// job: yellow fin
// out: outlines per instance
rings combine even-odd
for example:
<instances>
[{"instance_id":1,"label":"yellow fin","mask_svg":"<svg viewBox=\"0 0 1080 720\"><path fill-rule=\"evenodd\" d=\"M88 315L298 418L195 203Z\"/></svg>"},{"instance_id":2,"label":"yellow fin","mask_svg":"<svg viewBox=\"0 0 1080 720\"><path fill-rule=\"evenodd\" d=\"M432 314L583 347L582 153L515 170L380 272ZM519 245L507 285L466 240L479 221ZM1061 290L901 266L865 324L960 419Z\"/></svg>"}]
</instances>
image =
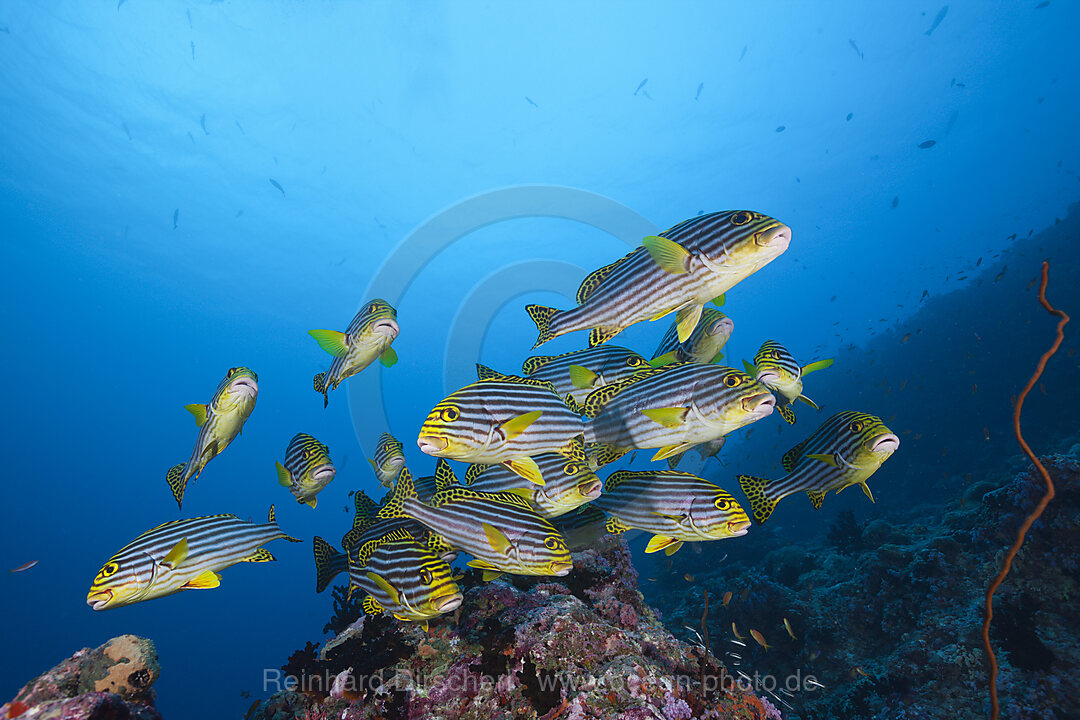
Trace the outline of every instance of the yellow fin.
<instances>
[{"instance_id":1,"label":"yellow fin","mask_svg":"<svg viewBox=\"0 0 1080 720\"><path fill-rule=\"evenodd\" d=\"M489 545L494 551L500 555L507 555L509 550L512 546L512 544L507 536L501 531L485 521L482 525L484 531Z\"/></svg>"},{"instance_id":2,"label":"yellow fin","mask_svg":"<svg viewBox=\"0 0 1080 720\"><path fill-rule=\"evenodd\" d=\"M335 357L344 357L348 352L345 333L323 329L309 330L309 333L318 343L323 350Z\"/></svg>"},{"instance_id":3,"label":"yellow fin","mask_svg":"<svg viewBox=\"0 0 1080 720\"><path fill-rule=\"evenodd\" d=\"M589 339L589 347L595 347L605 343L619 333L621 329L609 329L594 328L590 330Z\"/></svg>"},{"instance_id":4,"label":"yellow fin","mask_svg":"<svg viewBox=\"0 0 1080 720\"><path fill-rule=\"evenodd\" d=\"M755 378L757 374L757 370L756 366L752 363L744 359L743 362L744 368L746 372L750 377Z\"/></svg>"},{"instance_id":5,"label":"yellow fin","mask_svg":"<svg viewBox=\"0 0 1080 720\"><path fill-rule=\"evenodd\" d=\"M671 545L670 545L664 549L665 555L669 556L672 555L680 549L683 545L683 541L679 541Z\"/></svg>"},{"instance_id":6,"label":"yellow fin","mask_svg":"<svg viewBox=\"0 0 1080 720\"><path fill-rule=\"evenodd\" d=\"M714 306L718 308L724 306L725 302L725 295L721 294L715 298L711 301Z\"/></svg>"},{"instance_id":7,"label":"yellow fin","mask_svg":"<svg viewBox=\"0 0 1080 720\"><path fill-rule=\"evenodd\" d=\"M776 408L781 417L789 424L795 424L796 420L796 416L789 403L781 405L779 403Z\"/></svg>"},{"instance_id":8,"label":"yellow fin","mask_svg":"<svg viewBox=\"0 0 1080 720\"><path fill-rule=\"evenodd\" d=\"M584 366L578 365L571 365L569 368L569 376L572 384L579 389L587 389L593 387L596 382L598 375Z\"/></svg>"},{"instance_id":9,"label":"yellow fin","mask_svg":"<svg viewBox=\"0 0 1080 720\"><path fill-rule=\"evenodd\" d=\"M822 505L825 494L825 491L807 491L807 494L815 510L820 509Z\"/></svg>"},{"instance_id":10,"label":"yellow fin","mask_svg":"<svg viewBox=\"0 0 1080 720\"><path fill-rule=\"evenodd\" d=\"M377 574L370 571L366 573L366 577L373 582L389 596L394 604L400 605L399 601L400 597L399 594L393 586L383 578Z\"/></svg>"},{"instance_id":11,"label":"yellow fin","mask_svg":"<svg viewBox=\"0 0 1080 720\"><path fill-rule=\"evenodd\" d=\"M484 570L497 570L498 566L488 561L480 559L474 559L467 562L466 565L473 568Z\"/></svg>"},{"instance_id":12,"label":"yellow fin","mask_svg":"<svg viewBox=\"0 0 1080 720\"><path fill-rule=\"evenodd\" d=\"M676 351L672 351L661 355L649 361L649 366L656 368L670 364L676 361Z\"/></svg>"},{"instance_id":13,"label":"yellow fin","mask_svg":"<svg viewBox=\"0 0 1080 720\"><path fill-rule=\"evenodd\" d=\"M665 459L673 455L681 453L692 447L692 443L681 443L677 445L662 447L657 452L651 459L651 461L656 461Z\"/></svg>"},{"instance_id":14,"label":"yellow fin","mask_svg":"<svg viewBox=\"0 0 1080 720\"><path fill-rule=\"evenodd\" d=\"M500 427L506 439L510 440L516 437L526 430L530 425L542 416L542 411L537 410L522 414L503 423Z\"/></svg>"},{"instance_id":15,"label":"yellow fin","mask_svg":"<svg viewBox=\"0 0 1080 720\"><path fill-rule=\"evenodd\" d=\"M829 454L807 454L805 457L823 462L833 467L839 467L833 455Z\"/></svg>"},{"instance_id":16,"label":"yellow fin","mask_svg":"<svg viewBox=\"0 0 1080 720\"><path fill-rule=\"evenodd\" d=\"M723 352L718 352L709 362L709 364L715 364L724 358Z\"/></svg>"},{"instance_id":17,"label":"yellow fin","mask_svg":"<svg viewBox=\"0 0 1080 720\"><path fill-rule=\"evenodd\" d=\"M249 562L271 562L277 560L269 551L262 548L259 548L250 555L242 559L242 561Z\"/></svg>"},{"instance_id":18,"label":"yellow fin","mask_svg":"<svg viewBox=\"0 0 1080 720\"><path fill-rule=\"evenodd\" d=\"M610 533L615 534L619 534L631 529L630 527L614 516L610 516L605 523L605 529Z\"/></svg>"},{"instance_id":19,"label":"yellow fin","mask_svg":"<svg viewBox=\"0 0 1080 720\"><path fill-rule=\"evenodd\" d=\"M653 553L667 548L670 546L680 542L672 537L660 535L654 535L648 543L645 549L645 553Z\"/></svg>"},{"instance_id":20,"label":"yellow fin","mask_svg":"<svg viewBox=\"0 0 1080 720\"><path fill-rule=\"evenodd\" d=\"M502 491L503 492L508 492L530 501L534 498L534 491L528 488L513 488L508 490Z\"/></svg>"},{"instance_id":21,"label":"yellow fin","mask_svg":"<svg viewBox=\"0 0 1080 720\"><path fill-rule=\"evenodd\" d=\"M865 481L859 483L864 493L870 500L873 504L875 501L873 495Z\"/></svg>"},{"instance_id":22,"label":"yellow fin","mask_svg":"<svg viewBox=\"0 0 1080 720\"><path fill-rule=\"evenodd\" d=\"M668 407L642 410L642 414L659 424L669 428L676 428L684 424L685 418L687 413L687 409L683 407Z\"/></svg>"},{"instance_id":23,"label":"yellow fin","mask_svg":"<svg viewBox=\"0 0 1080 720\"><path fill-rule=\"evenodd\" d=\"M290 487L292 483L291 473L279 462L276 462L276 468L279 485L286 487Z\"/></svg>"},{"instance_id":24,"label":"yellow fin","mask_svg":"<svg viewBox=\"0 0 1080 720\"><path fill-rule=\"evenodd\" d=\"M508 461L504 465L518 475L533 483L541 486L545 486L545 481L537 464L531 457L523 457Z\"/></svg>"},{"instance_id":25,"label":"yellow fin","mask_svg":"<svg viewBox=\"0 0 1080 720\"><path fill-rule=\"evenodd\" d=\"M691 255L685 248L670 239L659 236L649 236L643 239L643 245L657 265L667 272L674 274L684 274L688 272L688 261Z\"/></svg>"},{"instance_id":26,"label":"yellow fin","mask_svg":"<svg viewBox=\"0 0 1080 720\"><path fill-rule=\"evenodd\" d=\"M489 582L501 577L504 573L498 571L490 570L482 570L482 580L485 582Z\"/></svg>"},{"instance_id":27,"label":"yellow fin","mask_svg":"<svg viewBox=\"0 0 1080 720\"><path fill-rule=\"evenodd\" d=\"M816 361L802 367L802 376L821 369L825 369L832 366L834 361L833 359L826 359L824 360Z\"/></svg>"},{"instance_id":28,"label":"yellow fin","mask_svg":"<svg viewBox=\"0 0 1080 720\"><path fill-rule=\"evenodd\" d=\"M188 545L186 537L180 540L170 551L161 562L160 564L171 570L174 569L184 562L188 555Z\"/></svg>"},{"instance_id":29,"label":"yellow fin","mask_svg":"<svg viewBox=\"0 0 1080 720\"><path fill-rule=\"evenodd\" d=\"M299 501L301 504L305 504L314 509L317 505L317 498L313 496Z\"/></svg>"},{"instance_id":30,"label":"yellow fin","mask_svg":"<svg viewBox=\"0 0 1080 720\"><path fill-rule=\"evenodd\" d=\"M206 404L190 404L185 406L185 409L189 411L194 417L198 427L202 427L207 422L208 408Z\"/></svg>"},{"instance_id":31,"label":"yellow fin","mask_svg":"<svg viewBox=\"0 0 1080 720\"><path fill-rule=\"evenodd\" d=\"M183 585L181 589L212 589L220 586L220 575L209 569L204 571Z\"/></svg>"},{"instance_id":32,"label":"yellow fin","mask_svg":"<svg viewBox=\"0 0 1080 720\"><path fill-rule=\"evenodd\" d=\"M363 600L361 604L362 609L365 614L373 616L383 614L384 610L380 603L368 594ZM350 593L352 589L350 586Z\"/></svg>"},{"instance_id":33,"label":"yellow fin","mask_svg":"<svg viewBox=\"0 0 1080 720\"><path fill-rule=\"evenodd\" d=\"M777 501L766 495L765 488L769 481L763 478L753 476L739 475L737 479L740 487L751 503L751 511L755 520L762 525L769 517L775 508Z\"/></svg>"},{"instance_id":34,"label":"yellow fin","mask_svg":"<svg viewBox=\"0 0 1080 720\"><path fill-rule=\"evenodd\" d=\"M387 367L391 367L398 362L398 357L396 352L392 347L388 347L380 356L380 361L383 366Z\"/></svg>"},{"instance_id":35,"label":"yellow fin","mask_svg":"<svg viewBox=\"0 0 1080 720\"><path fill-rule=\"evenodd\" d=\"M816 410L820 410L819 406L813 401L804 395L800 395L797 400L801 401L810 406Z\"/></svg>"},{"instance_id":36,"label":"yellow fin","mask_svg":"<svg viewBox=\"0 0 1080 720\"><path fill-rule=\"evenodd\" d=\"M703 305L699 304L694 304L683 308L678 311L676 318L679 343L685 342L692 334L698 323L702 313Z\"/></svg>"}]
</instances>

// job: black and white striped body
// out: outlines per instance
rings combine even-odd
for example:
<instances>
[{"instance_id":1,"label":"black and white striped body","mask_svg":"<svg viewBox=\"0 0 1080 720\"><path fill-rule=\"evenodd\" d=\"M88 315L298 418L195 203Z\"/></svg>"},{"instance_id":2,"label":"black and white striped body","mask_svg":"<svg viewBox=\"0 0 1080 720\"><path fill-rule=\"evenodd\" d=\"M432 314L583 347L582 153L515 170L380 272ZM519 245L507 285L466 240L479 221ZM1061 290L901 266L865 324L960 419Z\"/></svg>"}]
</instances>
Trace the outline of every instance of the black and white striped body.
<instances>
[{"instance_id":1,"label":"black and white striped body","mask_svg":"<svg viewBox=\"0 0 1080 720\"><path fill-rule=\"evenodd\" d=\"M622 380L648 367L647 361L638 353L623 347L607 344L555 356L536 356L528 358L523 365L523 371L526 376L551 382L561 396L571 395L577 403L582 403L590 392L596 389ZM573 367L584 368L593 374L592 383L583 387L584 383L575 384L570 372ZM574 374L580 379L582 374L588 378L588 373Z\"/></svg>"},{"instance_id":2,"label":"black and white striped body","mask_svg":"<svg viewBox=\"0 0 1080 720\"><path fill-rule=\"evenodd\" d=\"M227 514L193 518L166 523L142 534L115 554L97 575L88 595L88 602L96 611L164 596L186 589L217 586L211 575L240 562L260 562L274 560L273 556L260 547L275 539L295 540L284 533L274 520L271 507L270 521L265 524L258 524ZM172 568L165 562L167 557L182 541L187 544L184 557ZM210 579L213 584L198 583L199 578Z\"/></svg>"},{"instance_id":3,"label":"black and white striped body","mask_svg":"<svg viewBox=\"0 0 1080 720\"><path fill-rule=\"evenodd\" d=\"M369 460L381 485L388 488L393 486L393 481L401 467L405 464L405 458L403 454L403 444L389 433L381 433L373 458Z\"/></svg>"},{"instance_id":4,"label":"black and white striped body","mask_svg":"<svg viewBox=\"0 0 1080 720\"><path fill-rule=\"evenodd\" d=\"M278 469L279 483L288 488L298 502L315 507L317 494L336 476L336 470L329 456L329 448L311 435L299 433L292 438L286 452L286 457Z\"/></svg>"},{"instance_id":5,"label":"black and white striped body","mask_svg":"<svg viewBox=\"0 0 1080 720\"><path fill-rule=\"evenodd\" d=\"M671 448L679 446L679 452L699 443L715 440L772 412L774 399L766 389L743 372L724 366L687 363L671 365L647 375L618 391L586 425L585 438L588 443L601 443L618 448ZM587 407L593 401L591 397L586 402Z\"/></svg>"},{"instance_id":6,"label":"black and white striped body","mask_svg":"<svg viewBox=\"0 0 1080 720\"><path fill-rule=\"evenodd\" d=\"M571 458L555 453L544 453L534 458L545 481L543 487L533 483L501 465L471 465L465 475L463 484L473 490L495 493L517 491L531 503L539 515L546 518L557 517L599 497L601 490L601 481L590 468L583 453L579 458Z\"/></svg>"}]
</instances>

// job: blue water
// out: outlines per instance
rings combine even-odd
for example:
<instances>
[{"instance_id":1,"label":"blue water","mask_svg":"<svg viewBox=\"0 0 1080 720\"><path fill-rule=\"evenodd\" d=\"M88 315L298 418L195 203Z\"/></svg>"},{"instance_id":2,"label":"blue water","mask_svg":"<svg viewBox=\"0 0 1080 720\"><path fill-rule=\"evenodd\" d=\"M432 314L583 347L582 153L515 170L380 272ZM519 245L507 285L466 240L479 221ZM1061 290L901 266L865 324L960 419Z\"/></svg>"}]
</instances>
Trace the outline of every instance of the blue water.
<instances>
[{"instance_id":1,"label":"blue water","mask_svg":"<svg viewBox=\"0 0 1080 720\"><path fill-rule=\"evenodd\" d=\"M196 431L184 404L206 401L228 367L247 364L260 375L259 402L243 433L188 490L183 516L229 512L261 520L273 502L284 530L307 541L316 533L337 542L349 523L347 493L377 487L365 461L383 414L421 475L432 465L412 441L433 403L469 377L474 361L515 372L536 338L524 302L562 306L583 274L621 255L644 234L703 212L747 207L774 215L794 230L790 251L730 293L724 309L737 323L728 355L748 358L763 339L775 336L807 361L863 341L910 316L925 289L932 297L965 284L956 275L1010 244L1009 236L1050 225L1080 193L1078 4L951 2L943 23L927 36L941 3L609 4L198 2L95 2L8 2L0 6L0 214L5 391L2 565L41 561L29 572L4 576L0 700L77 649L129 632L154 638L164 667L157 704L167 717L239 715L259 693L263 673L320 632L330 610L329 596L315 596L310 545L271 544L277 564L241 565L225 571L222 586L95 614L83 602L90 580L110 555L142 531L179 516L163 475L189 455ZM343 329L373 287L386 287L400 314L399 365L358 377L322 404L310 381L330 360L305 332L316 327ZM273 465L298 430L328 443L341 471L311 511L277 485ZM388 273L382 263L429 220L434 244L407 250L417 269L407 278ZM657 323L633 327L617 340L650 355L664 329ZM534 187L453 216L460 203L518 186ZM582 334L548 343L545 354L580 348Z\"/></svg>"}]
</instances>

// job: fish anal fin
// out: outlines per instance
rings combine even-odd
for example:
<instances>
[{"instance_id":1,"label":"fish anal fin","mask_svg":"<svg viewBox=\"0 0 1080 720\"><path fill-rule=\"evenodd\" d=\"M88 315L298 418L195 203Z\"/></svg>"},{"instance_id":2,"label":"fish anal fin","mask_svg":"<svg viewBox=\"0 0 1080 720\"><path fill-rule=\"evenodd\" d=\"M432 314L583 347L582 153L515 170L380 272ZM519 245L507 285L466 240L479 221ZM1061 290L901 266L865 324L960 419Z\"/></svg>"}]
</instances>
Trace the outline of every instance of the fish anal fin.
<instances>
[{"instance_id":1,"label":"fish anal fin","mask_svg":"<svg viewBox=\"0 0 1080 720\"><path fill-rule=\"evenodd\" d=\"M654 553L661 550L664 550L673 545L680 542L673 537L661 535L654 535L649 541L645 549L646 554Z\"/></svg>"},{"instance_id":2,"label":"fish anal fin","mask_svg":"<svg viewBox=\"0 0 1080 720\"><path fill-rule=\"evenodd\" d=\"M815 510L817 510L821 508L825 495L825 491L815 491L811 490L806 492Z\"/></svg>"},{"instance_id":3,"label":"fish anal fin","mask_svg":"<svg viewBox=\"0 0 1080 720\"><path fill-rule=\"evenodd\" d=\"M607 342L620 332L620 329L596 328L590 329L589 340L589 347L595 347Z\"/></svg>"},{"instance_id":4,"label":"fish anal fin","mask_svg":"<svg viewBox=\"0 0 1080 720\"><path fill-rule=\"evenodd\" d=\"M253 553L241 560L245 562L271 562L276 561L276 558L267 550L263 548L259 548Z\"/></svg>"},{"instance_id":5,"label":"fish anal fin","mask_svg":"<svg viewBox=\"0 0 1080 720\"><path fill-rule=\"evenodd\" d=\"M368 594L361 602L361 608L366 615L372 616L376 616L384 613L384 609L380 603Z\"/></svg>"}]
</instances>

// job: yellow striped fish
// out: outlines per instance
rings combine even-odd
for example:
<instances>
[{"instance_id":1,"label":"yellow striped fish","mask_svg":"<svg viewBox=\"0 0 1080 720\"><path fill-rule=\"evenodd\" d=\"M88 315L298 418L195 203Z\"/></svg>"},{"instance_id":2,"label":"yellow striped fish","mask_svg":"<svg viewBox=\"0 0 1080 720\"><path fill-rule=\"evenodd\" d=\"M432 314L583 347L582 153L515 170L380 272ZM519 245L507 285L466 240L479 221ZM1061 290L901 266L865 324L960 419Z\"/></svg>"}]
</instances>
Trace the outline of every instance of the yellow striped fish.
<instances>
[{"instance_id":1,"label":"yellow striped fish","mask_svg":"<svg viewBox=\"0 0 1080 720\"><path fill-rule=\"evenodd\" d=\"M645 237L641 247L586 277L577 292L578 307L564 311L537 305L529 305L525 308L539 330L535 348L560 334L591 328L589 346L603 344L624 329L642 320L657 319L677 311L678 341L685 342L698 323L704 304L720 297L738 283L783 253L788 248L791 232L787 226L771 217L751 211L723 211L700 216L687 220L656 236Z\"/></svg>"},{"instance_id":2,"label":"yellow striped fish","mask_svg":"<svg viewBox=\"0 0 1080 720\"><path fill-rule=\"evenodd\" d=\"M503 466L475 464L469 466L462 483L471 489L484 492L515 492L530 502L539 515L548 519L565 514L599 497L601 490L601 482L589 465L582 445L579 439L577 450L570 457L554 453L544 453L534 458L545 481L543 487L531 483ZM447 464L445 471L451 475L451 483L457 482Z\"/></svg>"},{"instance_id":3,"label":"yellow striped fish","mask_svg":"<svg viewBox=\"0 0 1080 720\"><path fill-rule=\"evenodd\" d=\"M223 451L242 430L244 424L254 409L258 392L258 377L253 371L245 367L230 368L208 404L193 404L184 406L194 417L199 430L193 451L188 461L168 469L166 479L180 510L188 481L198 478L207 463Z\"/></svg>"},{"instance_id":4,"label":"yellow striped fish","mask_svg":"<svg viewBox=\"0 0 1080 720\"><path fill-rule=\"evenodd\" d=\"M775 399L767 389L742 372L729 367L694 363L676 363L635 377L616 385L601 388L587 398L583 412L592 420L586 424L585 438L588 443L597 443L620 452L633 448L660 448L652 459L659 460L680 453L697 444L715 440L772 412Z\"/></svg>"},{"instance_id":5,"label":"yellow striped fish","mask_svg":"<svg viewBox=\"0 0 1080 720\"><path fill-rule=\"evenodd\" d=\"M513 493L484 493L458 486L440 490L425 504L418 500L408 468L403 468L386 506L389 513L412 518L421 522L446 540L451 545L473 556L468 565L482 570L485 581L505 572L526 575L566 575L572 568L572 560L563 538L548 521L540 517L524 499Z\"/></svg>"},{"instance_id":6,"label":"yellow striped fish","mask_svg":"<svg viewBox=\"0 0 1080 720\"><path fill-rule=\"evenodd\" d=\"M394 479L400 469L405 463L405 458L403 454L403 444L389 433L381 433L377 446L374 459L368 458L368 461L372 466L381 485L386 488L392 488Z\"/></svg>"},{"instance_id":7,"label":"yellow striped fish","mask_svg":"<svg viewBox=\"0 0 1080 720\"><path fill-rule=\"evenodd\" d=\"M262 545L277 539L302 542L285 534L275 521L274 509L271 505L266 525L245 521L231 514L207 516L164 523L142 534L115 554L98 572L87 596L87 603L95 610L103 610L161 597L184 590L216 588L220 585L220 571L241 562L266 562L276 560Z\"/></svg>"},{"instance_id":8,"label":"yellow striped fish","mask_svg":"<svg viewBox=\"0 0 1080 720\"><path fill-rule=\"evenodd\" d=\"M899 439L877 416L853 411L842 411L829 418L814 433L783 456L782 465L788 474L781 479L771 480L745 475L738 476L740 486L750 501L755 521L764 524L780 500L796 492L806 492L815 509L819 509L828 490L840 490L857 483L873 502L873 496L865 482L899 446Z\"/></svg>"},{"instance_id":9,"label":"yellow striped fish","mask_svg":"<svg viewBox=\"0 0 1080 720\"><path fill-rule=\"evenodd\" d=\"M783 419L790 424L794 424L797 418L791 406L796 399L802 401L815 409L820 409L814 402L802 394L803 386L802 377L813 371L830 367L833 363L832 359L817 361L801 367L788 350L777 342L769 340L764 343L754 357L754 362L750 363L744 360L744 367L749 374L771 390L777 397L777 410Z\"/></svg>"},{"instance_id":10,"label":"yellow striped fish","mask_svg":"<svg viewBox=\"0 0 1080 720\"><path fill-rule=\"evenodd\" d=\"M638 529L654 533L644 552L649 553L664 550L667 555L674 554L685 542L708 541L745 535L751 523L741 507L730 494L697 476L687 473L671 471L619 471L606 478L603 495L593 504L609 515L607 527L609 532L620 533L630 529Z\"/></svg>"},{"instance_id":11,"label":"yellow striped fish","mask_svg":"<svg viewBox=\"0 0 1080 720\"><path fill-rule=\"evenodd\" d=\"M276 463L279 484L289 489L299 502L315 509L317 502L316 496L336 476L336 470L329 456L329 448L308 434L299 433L292 438L286 452L285 463Z\"/></svg>"},{"instance_id":12,"label":"yellow striped fish","mask_svg":"<svg viewBox=\"0 0 1080 720\"><path fill-rule=\"evenodd\" d=\"M653 367L660 367L675 362L717 363L723 358L722 350L732 334L734 325L732 320L720 311L710 308L704 308L697 325L685 342L679 342L677 323L673 323L662 338L658 347L649 363Z\"/></svg>"},{"instance_id":13,"label":"yellow striped fish","mask_svg":"<svg viewBox=\"0 0 1080 720\"><path fill-rule=\"evenodd\" d=\"M561 398L553 385L546 381L503 375L478 364L480 380L453 393L434 407L420 430L417 446L427 454L471 463L503 464L514 472L539 485L544 485L543 476L532 457L547 452L570 453L576 436L582 434L583 422L577 411Z\"/></svg>"},{"instance_id":14,"label":"yellow striped fish","mask_svg":"<svg viewBox=\"0 0 1080 720\"><path fill-rule=\"evenodd\" d=\"M324 408L328 403L328 393L336 388L346 379L362 371L378 358L384 366L390 367L396 363L398 358L391 345L399 333L399 326L396 320L396 310L384 300L374 299L364 305L352 320L344 333L325 329L312 330L308 333L315 338L321 348L334 357L328 371L314 375L313 383L315 390L324 395Z\"/></svg>"},{"instance_id":15,"label":"yellow striped fish","mask_svg":"<svg viewBox=\"0 0 1080 720\"><path fill-rule=\"evenodd\" d=\"M523 374L529 377L551 382L562 397L569 395L578 403L583 403L589 393L603 386L618 382L648 367L647 361L639 354L626 348L612 345L603 345L554 356L532 356L523 363Z\"/></svg>"}]
</instances>

